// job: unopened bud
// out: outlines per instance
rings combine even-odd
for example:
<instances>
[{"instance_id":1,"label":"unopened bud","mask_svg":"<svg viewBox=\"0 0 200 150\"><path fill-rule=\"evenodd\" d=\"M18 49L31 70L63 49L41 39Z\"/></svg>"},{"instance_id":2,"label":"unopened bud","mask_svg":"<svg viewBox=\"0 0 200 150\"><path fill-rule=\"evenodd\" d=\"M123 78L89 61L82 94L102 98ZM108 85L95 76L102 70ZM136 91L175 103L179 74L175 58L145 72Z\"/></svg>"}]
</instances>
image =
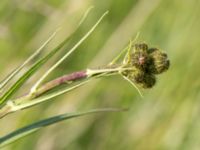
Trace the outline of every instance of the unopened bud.
<instances>
[{"instance_id":1,"label":"unopened bud","mask_svg":"<svg viewBox=\"0 0 200 150\"><path fill-rule=\"evenodd\" d=\"M167 54L158 49L149 49L149 54L150 62L149 69L148 69L151 73L155 74L159 74L164 72L164 71L168 70L170 63L168 59Z\"/></svg>"}]
</instances>

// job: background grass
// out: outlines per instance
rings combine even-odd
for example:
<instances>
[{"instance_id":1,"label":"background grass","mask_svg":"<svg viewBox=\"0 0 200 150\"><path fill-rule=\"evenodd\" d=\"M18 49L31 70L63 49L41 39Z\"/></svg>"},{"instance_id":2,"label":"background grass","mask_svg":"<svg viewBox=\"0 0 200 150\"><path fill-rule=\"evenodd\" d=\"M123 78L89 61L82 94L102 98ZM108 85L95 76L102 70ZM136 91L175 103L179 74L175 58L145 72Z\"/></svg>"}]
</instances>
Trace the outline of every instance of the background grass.
<instances>
[{"instance_id":1,"label":"background grass","mask_svg":"<svg viewBox=\"0 0 200 150\"><path fill-rule=\"evenodd\" d=\"M1 78L5 77L8 72L20 64L60 25L62 28L55 40L47 47L46 52L52 48L72 32L80 17L87 8L92 5L96 7L87 21L87 23L82 26L80 34L81 36L88 28L104 11L109 10L109 14L103 22L87 41L66 61L48 78L51 79L62 74L90 67L94 68L108 63L139 30L141 32L140 41L145 41L151 46L158 46L167 52L171 61L171 65L170 70L160 76L157 84L153 89L143 91L145 96L142 100L139 95L133 87L119 77L114 76L98 80L65 95L57 98L53 101L47 102L39 106L10 115L0 120L0 135L4 135L10 131L40 119L64 112L69 112L77 110L87 110L92 108L107 107L130 107L130 111L123 113L102 114L84 117L65 122L46 128L11 145L3 149L6 150L47 150L62 150L66 149L75 150L108 150L112 149L119 150L156 150L198 150L200 146L200 121L199 117L200 111L199 93L200 85L199 70L200 58L199 44L200 24L200 1L196 0L185 1L175 0L171 1L157 0L83 0L9 0L0 0L0 62ZM27 83L21 92L25 93L31 85L54 61L51 61L32 78ZM56 59L63 54L61 53L54 58Z\"/></svg>"}]
</instances>

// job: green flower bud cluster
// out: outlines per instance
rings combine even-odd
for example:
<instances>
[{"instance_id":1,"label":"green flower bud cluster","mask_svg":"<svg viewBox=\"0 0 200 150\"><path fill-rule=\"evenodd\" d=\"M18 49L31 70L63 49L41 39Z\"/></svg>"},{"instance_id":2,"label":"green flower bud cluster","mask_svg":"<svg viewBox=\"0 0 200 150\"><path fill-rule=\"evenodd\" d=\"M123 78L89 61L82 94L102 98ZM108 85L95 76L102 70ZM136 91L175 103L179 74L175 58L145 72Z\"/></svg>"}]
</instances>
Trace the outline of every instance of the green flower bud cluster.
<instances>
[{"instance_id":1,"label":"green flower bud cluster","mask_svg":"<svg viewBox=\"0 0 200 150\"><path fill-rule=\"evenodd\" d=\"M140 44L135 44L133 47L133 53L126 57L125 60L126 67L128 67L132 68L131 70L127 70L123 72L122 71L122 75L126 77L133 82L139 85L143 88L150 88L154 86L156 82L156 75L160 74L167 70L168 70L170 64L166 53L165 53L159 49L155 48L148 48L148 45L144 43L138 43Z\"/></svg>"}]
</instances>

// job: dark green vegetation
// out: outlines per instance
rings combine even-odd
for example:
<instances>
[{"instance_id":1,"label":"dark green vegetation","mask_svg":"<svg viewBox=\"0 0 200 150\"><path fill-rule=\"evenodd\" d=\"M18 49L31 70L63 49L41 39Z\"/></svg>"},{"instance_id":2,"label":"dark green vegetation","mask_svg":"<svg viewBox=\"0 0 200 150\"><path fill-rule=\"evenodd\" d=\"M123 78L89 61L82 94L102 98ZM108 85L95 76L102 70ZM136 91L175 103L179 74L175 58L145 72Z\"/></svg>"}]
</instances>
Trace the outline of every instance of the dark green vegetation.
<instances>
[{"instance_id":1,"label":"dark green vegetation","mask_svg":"<svg viewBox=\"0 0 200 150\"><path fill-rule=\"evenodd\" d=\"M130 38L134 38L138 30L141 33L138 41L144 41L151 46L160 48L167 52L168 56L171 61L171 68L159 78L157 83L153 89L143 91L144 96L143 100L139 95L138 92L128 83L121 78L113 76L95 81L78 89L59 97L54 100L33 108L12 114L0 120L0 134L4 135L9 132L28 124L32 123L36 120L48 117L53 115L76 110L88 110L92 108L107 107L130 107L129 111L124 113L100 114L75 119L68 122L64 122L42 130L19 141L3 149L8 150L12 149L17 150L35 149L40 150L46 149L59 150L67 149L74 150L80 150L84 149L91 150L108 150L112 149L119 150L146 149L151 150L159 149L182 150L187 149L194 150L199 148L200 130L199 112L200 107L199 98L199 86L200 82L199 75L200 54L199 49L200 3L198 0L184 1L176 0L172 1L156 0L149 1L145 0L103 0L87 1L73 0L69 1L61 0L30 1L20 0L16 1L0 0L0 60L1 78L5 77L9 71L21 64L33 51L41 45L58 26L63 27L56 38L47 48L46 52L54 47L74 30L75 26L86 9L91 5L96 5L92 15L81 28L80 35L77 35L77 40L82 36L99 16L108 9L109 14L91 36L82 44L80 48L61 65L59 67L49 79L51 79L70 72L84 69L88 67L93 68L107 64L113 59L128 42ZM50 61L47 65L40 70L35 76L28 81L26 87L21 89L21 93L26 93L31 84L52 65L54 61ZM54 58L56 59L63 55L64 50Z\"/></svg>"}]
</instances>

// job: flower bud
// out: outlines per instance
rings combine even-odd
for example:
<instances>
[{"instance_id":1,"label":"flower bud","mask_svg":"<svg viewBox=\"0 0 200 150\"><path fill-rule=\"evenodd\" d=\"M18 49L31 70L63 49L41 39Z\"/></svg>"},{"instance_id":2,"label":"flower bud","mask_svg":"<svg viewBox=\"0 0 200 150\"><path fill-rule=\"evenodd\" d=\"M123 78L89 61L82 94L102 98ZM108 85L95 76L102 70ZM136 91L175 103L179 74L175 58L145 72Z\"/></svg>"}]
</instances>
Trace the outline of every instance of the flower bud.
<instances>
[{"instance_id":1,"label":"flower bud","mask_svg":"<svg viewBox=\"0 0 200 150\"><path fill-rule=\"evenodd\" d=\"M141 52L136 52L132 54L131 55L131 62L130 62L132 66L135 66L136 68L144 70L147 66L148 57L147 53Z\"/></svg>"},{"instance_id":2,"label":"flower bud","mask_svg":"<svg viewBox=\"0 0 200 150\"><path fill-rule=\"evenodd\" d=\"M141 83L144 79L144 72L134 67L133 66L133 70L130 70L122 72L122 75L126 77L133 82L137 84Z\"/></svg>"},{"instance_id":3,"label":"flower bud","mask_svg":"<svg viewBox=\"0 0 200 150\"><path fill-rule=\"evenodd\" d=\"M149 64L148 71L154 74L158 74L162 73L167 70L168 70L170 63L168 59L167 54L158 49L154 48L153 49L149 49L149 53L148 51L149 55L150 62Z\"/></svg>"},{"instance_id":4,"label":"flower bud","mask_svg":"<svg viewBox=\"0 0 200 150\"><path fill-rule=\"evenodd\" d=\"M145 43L138 43L134 45L135 52L142 52L140 51L144 52L147 52L148 50L148 45Z\"/></svg>"},{"instance_id":5,"label":"flower bud","mask_svg":"<svg viewBox=\"0 0 200 150\"><path fill-rule=\"evenodd\" d=\"M156 79L155 75L151 74L145 74L143 80L139 85L143 88L151 88L155 85L156 81Z\"/></svg>"},{"instance_id":6,"label":"flower bud","mask_svg":"<svg viewBox=\"0 0 200 150\"><path fill-rule=\"evenodd\" d=\"M128 57L125 58L126 62L125 60L126 64L122 67L127 68L131 68L131 70L128 70L121 72L122 75L127 78L132 82L138 85L143 88L151 88L155 85L156 81L156 77L155 75L159 74L165 71L169 68L169 61L167 55L167 54L156 48L151 48L149 49L147 44L143 43L138 43L140 44L135 44L133 48L133 53L131 54L128 53Z\"/></svg>"},{"instance_id":7,"label":"flower bud","mask_svg":"<svg viewBox=\"0 0 200 150\"><path fill-rule=\"evenodd\" d=\"M132 82L138 85L143 88L150 88L154 86L156 82L156 80L155 75L151 74L148 74L136 68L136 69L129 71L123 72L122 75L126 77Z\"/></svg>"},{"instance_id":8,"label":"flower bud","mask_svg":"<svg viewBox=\"0 0 200 150\"><path fill-rule=\"evenodd\" d=\"M143 43L138 43L140 44L135 44L134 47L134 51L131 55L131 63L130 61L131 65L132 65L139 69L144 70L145 70L145 69L147 66L148 59L148 55L147 50L148 52L148 48L147 44Z\"/></svg>"}]
</instances>

